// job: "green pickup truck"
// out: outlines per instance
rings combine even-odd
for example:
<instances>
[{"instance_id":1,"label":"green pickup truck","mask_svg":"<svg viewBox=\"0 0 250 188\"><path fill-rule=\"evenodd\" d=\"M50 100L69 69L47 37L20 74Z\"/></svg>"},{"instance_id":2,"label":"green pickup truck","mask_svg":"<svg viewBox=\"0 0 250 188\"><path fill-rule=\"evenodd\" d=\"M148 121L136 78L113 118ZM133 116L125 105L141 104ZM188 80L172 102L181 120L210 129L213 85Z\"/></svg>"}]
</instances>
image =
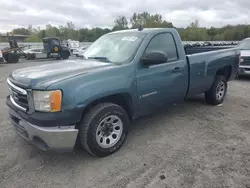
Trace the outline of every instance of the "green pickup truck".
<instances>
[{"instance_id":1,"label":"green pickup truck","mask_svg":"<svg viewBox=\"0 0 250 188\"><path fill-rule=\"evenodd\" d=\"M236 77L239 68L240 58L240 49L233 48L190 54L186 55L180 36L174 28L153 28L139 30L135 29L112 32L104 35L98 39L86 50L82 59L58 61L54 63L20 69L11 72L7 80L10 92L6 102L9 108L10 118L16 131L22 138L43 150L72 151L78 142L86 151L95 156L102 157L110 155L120 149L126 139L132 120L139 117L153 112L162 107L184 101L189 97L204 92L207 103L214 105L222 103L227 91L227 83Z\"/></svg>"}]
</instances>

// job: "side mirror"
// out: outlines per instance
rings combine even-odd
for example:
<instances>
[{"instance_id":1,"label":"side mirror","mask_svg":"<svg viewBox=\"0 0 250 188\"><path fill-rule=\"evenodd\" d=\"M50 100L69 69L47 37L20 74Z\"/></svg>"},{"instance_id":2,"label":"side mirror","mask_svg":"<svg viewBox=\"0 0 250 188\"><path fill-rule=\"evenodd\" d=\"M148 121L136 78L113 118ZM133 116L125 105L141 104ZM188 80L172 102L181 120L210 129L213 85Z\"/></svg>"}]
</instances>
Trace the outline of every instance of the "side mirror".
<instances>
[{"instance_id":1,"label":"side mirror","mask_svg":"<svg viewBox=\"0 0 250 188\"><path fill-rule=\"evenodd\" d=\"M167 54L163 53L165 52L160 52L156 51L155 52L151 52L144 54L141 58L141 63L148 66L153 65L159 64L166 63L168 59Z\"/></svg>"}]
</instances>

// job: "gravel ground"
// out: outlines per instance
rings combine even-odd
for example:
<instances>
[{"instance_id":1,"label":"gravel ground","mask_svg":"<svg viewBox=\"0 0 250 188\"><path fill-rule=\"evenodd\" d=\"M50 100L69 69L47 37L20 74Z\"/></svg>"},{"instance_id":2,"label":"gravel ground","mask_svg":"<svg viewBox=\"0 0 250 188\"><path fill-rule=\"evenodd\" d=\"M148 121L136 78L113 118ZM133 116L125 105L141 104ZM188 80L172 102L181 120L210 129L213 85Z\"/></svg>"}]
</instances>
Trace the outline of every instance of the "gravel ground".
<instances>
[{"instance_id":1,"label":"gravel ground","mask_svg":"<svg viewBox=\"0 0 250 188\"><path fill-rule=\"evenodd\" d=\"M17 136L9 120L5 99L7 92L6 78L10 71L19 68L41 64L42 61L34 62L21 62L17 64L0 64L0 172L0 188L13 188L58 187L62 188L67 187L73 188L78 187L105 187L109 188L116 187L121 188L126 187L130 188L149 187L156 188L191 187L195 188L202 187L217 188L221 187L250 188L250 78L232 81L229 85L227 98L222 106L210 106L204 103L204 96L198 96L185 103L158 112L153 115L142 118L133 123L133 127L127 140L121 150L111 156L103 158L96 158L79 149L72 153L59 154L55 153L45 153L29 145Z\"/></svg>"}]
</instances>

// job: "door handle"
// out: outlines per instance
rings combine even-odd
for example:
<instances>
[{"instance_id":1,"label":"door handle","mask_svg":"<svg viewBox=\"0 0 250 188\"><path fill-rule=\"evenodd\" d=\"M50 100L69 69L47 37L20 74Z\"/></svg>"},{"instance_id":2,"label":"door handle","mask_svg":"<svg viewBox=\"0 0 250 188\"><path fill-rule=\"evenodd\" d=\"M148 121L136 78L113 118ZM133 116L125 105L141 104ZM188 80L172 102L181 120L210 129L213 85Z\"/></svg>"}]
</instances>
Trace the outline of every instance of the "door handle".
<instances>
[{"instance_id":1,"label":"door handle","mask_svg":"<svg viewBox=\"0 0 250 188\"><path fill-rule=\"evenodd\" d=\"M175 67L172 71L173 73L177 73L180 72L180 67Z\"/></svg>"}]
</instances>

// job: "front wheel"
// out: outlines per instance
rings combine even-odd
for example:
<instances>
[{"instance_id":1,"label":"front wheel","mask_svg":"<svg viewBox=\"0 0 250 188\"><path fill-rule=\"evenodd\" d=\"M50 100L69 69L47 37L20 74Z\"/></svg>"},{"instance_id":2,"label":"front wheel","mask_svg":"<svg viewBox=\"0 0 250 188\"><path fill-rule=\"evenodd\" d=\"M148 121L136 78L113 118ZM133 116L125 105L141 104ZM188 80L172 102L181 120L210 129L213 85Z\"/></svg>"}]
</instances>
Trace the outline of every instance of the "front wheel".
<instances>
[{"instance_id":1,"label":"front wheel","mask_svg":"<svg viewBox=\"0 0 250 188\"><path fill-rule=\"evenodd\" d=\"M10 53L6 56L8 56L7 59L7 63L18 63L19 59L19 55L15 53Z\"/></svg>"},{"instance_id":2,"label":"front wheel","mask_svg":"<svg viewBox=\"0 0 250 188\"><path fill-rule=\"evenodd\" d=\"M100 157L104 157L109 155L119 150L125 141L128 133L129 125L129 119L127 114L125 110L121 107L115 104L111 103L102 103L93 107L85 116L80 124L80 141L85 150L92 155Z\"/></svg>"},{"instance_id":3,"label":"front wheel","mask_svg":"<svg viewBox=\"0 0 250 188\"><path fill-rule=\"evenodd\" d=\"M217 75L213 84L209 91L205 92L205 97L208 104L216 105L221 104L224 100L226 95L227 89L227 81L225 77L220 75Z\"/></svg>"}]
</instances>

